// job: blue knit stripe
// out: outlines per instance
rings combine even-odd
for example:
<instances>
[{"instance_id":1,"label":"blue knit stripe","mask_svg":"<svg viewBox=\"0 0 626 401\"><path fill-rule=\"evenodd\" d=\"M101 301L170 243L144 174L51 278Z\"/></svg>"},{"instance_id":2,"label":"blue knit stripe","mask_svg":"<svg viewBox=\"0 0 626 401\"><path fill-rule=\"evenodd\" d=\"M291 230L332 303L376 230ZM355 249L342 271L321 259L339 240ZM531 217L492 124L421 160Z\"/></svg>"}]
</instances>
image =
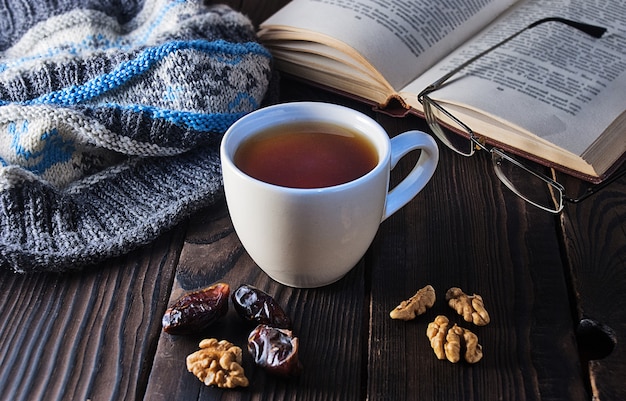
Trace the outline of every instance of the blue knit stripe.
<instances>
[{"instance_id":1,"label":"blue knit stripe","mask_svg":"<svg viewBox=\"0 0 626 401\"><path fill-rule=\"evenodd\" d=\"M95 98L117 88L121 87L132 79L142 74L169 55L179 50L194 50L213 55L218 54L223 54L231 56L243 56L249 54L261 55L269 59L272 55L263 47L259 43L251 42L240 44L219 40L210 42L203 40L196 40L192 41L172 41L156 47L148 48L139 53L136 58L122 63L111 72L94 78L82 85L74 85L58 91L52 92L22 103L26 105L53 104L67 106L75 105ZM9 104L5 100L2 104Z\"/></svg>"}]
</instances>

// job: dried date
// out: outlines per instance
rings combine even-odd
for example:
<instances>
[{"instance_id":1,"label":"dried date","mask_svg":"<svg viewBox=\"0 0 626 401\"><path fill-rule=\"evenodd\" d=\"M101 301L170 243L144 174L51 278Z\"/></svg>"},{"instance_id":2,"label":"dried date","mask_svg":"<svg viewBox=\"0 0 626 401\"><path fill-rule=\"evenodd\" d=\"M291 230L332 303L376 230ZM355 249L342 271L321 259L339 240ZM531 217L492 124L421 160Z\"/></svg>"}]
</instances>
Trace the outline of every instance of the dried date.
<instances>
[{"instance_id":1,"label":"dried date","mask_svg":"<svg viewBox=\"0 0 626 401\"><path fill-rule=\"evenodd\" d=\"M232 295L232 299L234 307L238 314L245 320L258 324L264 324L279 328L291 328L291 321L279 304L275 301L273 297L259 289L250 285L241 285Z\"/></svg>"},{"instance_id":2,"label":"dried date","mask_svg":"<svg viewBox=\"0 0 626 401\"><path fill-rule=\"evenodd\" d=\"M257 326L250 334L248 340L248 350L252 356L256 364L270 373L285 377L297 376L302 371L302 366L299 360L298 352L299 342L298 338L294 336L291 330L272 327L263 324Z\"/></svg>"},{"instance_id":3,"label":"dried date","mask_svg":"<svg viewBox=\"0 0 626 401\"><path fill-rule=\"evenodd\" d=\"M170 334L195 334L203 331L228 312L228 302L230 291L229 285L225 283L217 283L208 287L198 290L186 293L173 303L166 311L162 319L163 330Z\"/></svg>"}]
</instances>

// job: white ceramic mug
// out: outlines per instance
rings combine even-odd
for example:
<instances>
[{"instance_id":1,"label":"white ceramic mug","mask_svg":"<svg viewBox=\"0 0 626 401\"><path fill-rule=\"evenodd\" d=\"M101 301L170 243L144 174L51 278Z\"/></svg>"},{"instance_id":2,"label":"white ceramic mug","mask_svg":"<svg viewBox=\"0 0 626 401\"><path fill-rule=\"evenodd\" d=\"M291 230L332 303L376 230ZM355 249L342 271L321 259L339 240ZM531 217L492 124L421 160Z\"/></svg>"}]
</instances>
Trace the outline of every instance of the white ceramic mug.
<instances>
[{"instance_id":1,"label":"white ceramic mug","mask_svg":"<svg viewBox=\"0 0 626 401\"><path fill-rule=\"evenodd\" d=\"M439 155L437 145L431 136L419 131L407 131L390 140L384 129L369 117L352 109L333 104L313 102L295 102L266 107L247 115L236 122L225 133L221 145L221 159L226 200L235 230L244 247L256 264L273 279L288 286L307 288L320 287L337 281L352 269L364 255L374 238L380 224L412 199L423 189L435 171ZM271 128L300 121L331 123L362 134L373 144L378 153L378 163L368 174L347 183L324 188L302 189L278 186L258 180L242 172L233 161L236 150L247 139ZM417 148L422 151L411 173L389 192L390 171L404 155Z\"/></svg>"}]
</instances>

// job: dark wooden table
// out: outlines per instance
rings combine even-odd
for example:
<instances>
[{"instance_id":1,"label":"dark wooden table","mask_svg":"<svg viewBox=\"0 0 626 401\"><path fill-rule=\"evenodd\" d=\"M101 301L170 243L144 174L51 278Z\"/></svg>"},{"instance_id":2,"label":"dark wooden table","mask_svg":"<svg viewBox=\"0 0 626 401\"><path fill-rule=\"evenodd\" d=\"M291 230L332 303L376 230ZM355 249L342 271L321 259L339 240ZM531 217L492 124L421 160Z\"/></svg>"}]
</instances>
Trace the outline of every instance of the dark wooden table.
<instances>
[{"instance_id":1,"label":"dark wooden table","mask_svg":"<svg viewBox=\"0 0 626 401\"><path fill-rule=\"evenodd\" d=\"M63 275L20 275L0 270L0 400L13 400L412 400L626 400L626 176L578 206L569 205L556 217L525 204L498 181L486 156L480 154L467 160L441 146L440 165L431 182L414 200L381 225L377 238L362 261L341 281L320 289L294 289L272 282L250 259L234 233L224 201L202 211L148 246L86 272ZM174 336L161 332L161 318L169 302L185 291L218 281L224 281L234 287L247 282L272 294L292 318L301 343L300 354L305 368L299 379L279 380L256 368L246 353L243 364L251 385L246 389L225 390L206 387L185 369L185 356L195 350L201 337L224 338L244 347L249 329L232 310L204 336ZM477 334L484 351L484 359L474 365L436 360L425 333L427 325L439 313L461 322L442 300L446 290L454 285L482 295L493 322L479 328L462 323ZM374 117L393 135L412 128L426 129L416 116L399 119L376 113L366 106L283 77L279 100L320 100L348 105ZM413 322L390 320L389 311L426 284L434 285L439 299L434 308ZM234 4L259 22L279 6L277 1L266 7L246 1ZM392 179L398 181L411 161L407 159L394 170Z\"/></svg>"}]
</instances>

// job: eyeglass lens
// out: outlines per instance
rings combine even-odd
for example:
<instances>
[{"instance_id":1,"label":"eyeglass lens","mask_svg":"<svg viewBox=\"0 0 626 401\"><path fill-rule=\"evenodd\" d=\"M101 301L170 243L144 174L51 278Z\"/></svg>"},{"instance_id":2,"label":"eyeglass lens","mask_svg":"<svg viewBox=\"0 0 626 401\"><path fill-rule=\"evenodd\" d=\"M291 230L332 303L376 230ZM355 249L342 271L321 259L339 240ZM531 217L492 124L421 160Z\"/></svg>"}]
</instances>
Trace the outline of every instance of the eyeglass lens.
<instances>
[{"instance_id":1,"label":"eyeglass lens","mask_svg":"<svg viewBox=\"0 0 626 401\"><path fill-rule=\"evenodd\" d=\"M555 213L563 209L563 192L559 185L546 179L530 170L497 148L490 148L495 173L503 183L516 194L528 202L544 210ZM428 97L424 97L423 105L427 122L435 134L451 149L465 156L471 156L474 152L476 146L470 138L472 134L463 126L457 123L454 117ZM448 116L450 126L440 123L443 114ZM487 150L484 146L480 147Z\"/></svg>"},{"instance_id":2,"label":"eyeglass lens","mask_svg":"<svg viewBox=\"0 0 626 401\"><path fill-rule=\"evenodd\" d=\"M459 125L452 119L447 119L452 122L450 127L440 123L441 118L441 114L447 114L445 110L441 108L434 102L428 98L424 98L424 111L427 123L431 129L439 138L445 144L454 151L465 156L471 156L474 152L474 146L472 142L469 138L470 134L465 127Z\"/></svg>"},{"instance_id":3,"label":"eyeglass lens","mask_svg":"<svg viewBox=\"0 0 626 401\"><path fill-rule=\"evenodd\" d=\"M519 196L528 202L546 211L557 213L561 211L563 207L563 190L559 184L547 180L540 175L535 173L498 149L491 149L492 160L496 174L503 183Z\"/></svg>"}]
</instances>

